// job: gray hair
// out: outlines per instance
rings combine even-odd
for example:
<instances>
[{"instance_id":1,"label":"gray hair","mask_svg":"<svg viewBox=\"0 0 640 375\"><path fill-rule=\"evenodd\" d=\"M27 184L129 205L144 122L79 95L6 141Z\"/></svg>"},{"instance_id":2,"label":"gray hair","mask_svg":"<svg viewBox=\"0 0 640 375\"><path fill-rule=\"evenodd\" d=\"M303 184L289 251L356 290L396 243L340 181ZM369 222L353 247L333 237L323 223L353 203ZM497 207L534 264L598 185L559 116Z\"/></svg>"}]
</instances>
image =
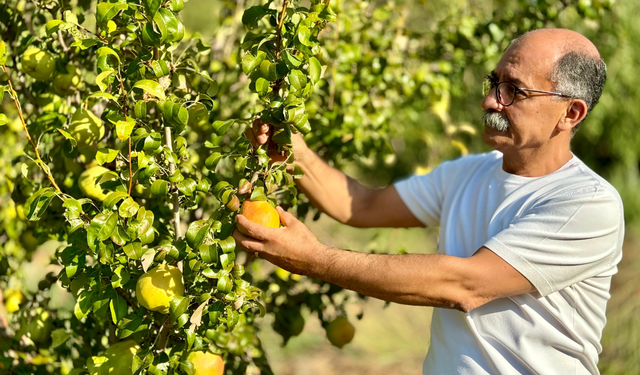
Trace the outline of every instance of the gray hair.
<instances>
[{"instance_id":1,"label":"gray hair","mask_svg":"<svg viewBox=\"0 0 640 375\"><path fill-rule=\"evenodd\" d=\"M587 116L596 105L602 93L606 79L607 70L606 65L602 59L583 52L573 50L565 53L556 63L549 75L549 78L554 85L554 90L574 98L584 100L587 105ZM581 123L578 123L572 130L572 136L577 131Z\"/></svg>"}]
</instances>

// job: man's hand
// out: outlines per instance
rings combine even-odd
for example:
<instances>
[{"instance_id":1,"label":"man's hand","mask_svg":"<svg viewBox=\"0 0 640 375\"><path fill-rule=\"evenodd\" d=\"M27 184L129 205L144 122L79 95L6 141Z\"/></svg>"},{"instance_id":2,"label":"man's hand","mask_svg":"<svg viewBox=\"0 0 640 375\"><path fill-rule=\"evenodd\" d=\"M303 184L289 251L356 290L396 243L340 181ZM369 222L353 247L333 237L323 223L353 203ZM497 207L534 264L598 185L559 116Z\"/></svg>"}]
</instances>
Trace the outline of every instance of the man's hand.
<instances>
[{"instance_id":1,"label":"man's hand","mask_svg":"<svg viewBox=\"0 0 640 375\"><path fill-rule=\"evenodd\" d=\"M254 253L278 266L296 274L307 275L318 251L325 247L316 238L306 226L292 215L281 208L277 207L281 222L285 226L278 228L268 228L250 221L242 215L236 215L237 225L251 236L246 236L236 229L233 234L237 243L250 253Z\"/></svg>"},{"instance_id":2,"label":"man's hand","mask_svg":"<svg viewBox=\"0 0 640 375\"><path fill-rule=\"evenodd\" d=\"M256 118L251 127L246 129L245 134L255 148L265 145L267 149L271 162L282 161L286 161L286 156L282 155L277 152L277 146L271 139L272 133L272 129L270 125L262 122L260 118ZM292 148L296 161L300 162L308 149L300 133L296 133L291 135L292 144Z\"/></svg>"}]
</instances>

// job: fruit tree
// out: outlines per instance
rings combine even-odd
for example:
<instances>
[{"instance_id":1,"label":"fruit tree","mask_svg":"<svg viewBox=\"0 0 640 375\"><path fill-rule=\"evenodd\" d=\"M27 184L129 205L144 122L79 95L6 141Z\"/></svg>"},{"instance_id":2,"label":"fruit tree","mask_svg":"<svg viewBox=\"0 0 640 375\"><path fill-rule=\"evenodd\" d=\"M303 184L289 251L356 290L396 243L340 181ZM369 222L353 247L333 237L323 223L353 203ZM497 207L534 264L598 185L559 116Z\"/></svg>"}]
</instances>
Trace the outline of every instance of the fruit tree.
<instances>
[{"instance_id":1,"label":"fruit tree","mask_svg":"<svg viewBox=\"0 0 640 375\"><path fill-rule=\"evenodd\" d=\"M6 0L0 10L0 138L4 147L0 154L0 245L0 292L6 292L0 311L0 367L18 373L109 374L218 374L271 373L255 324L264 314L273 314L273 326L285 343L304 329L303 307L320 319L330 342L340 348L354 338L354 327L345 317L345 304L362 299L330 284L289 274L237 249L232 234L238 212L266 226L279 226L276 204L295 212L302 219L317 213L294 183L302 175L291 149L291 134L302 133L309 144L336 167L353 163L363 171L380 171L379 166L398 166L386 178L407 172L405 159L395 157L393 139L404 138L406 147L416 147L415 140L427 142L431 154L421 162L426 168L441 158L466 153L475 128L450 117L451 98L467 92L466 72L492 62L515 34L552 23L558 16L599 18L607 7L606 2L513 0L511 6L488 15L473 9L455 15L440 11L424 31L410 11L422 2L362 2L278 0L220 3L221 25L215 35L202 36L183 23L184 0ZM21 264L34 259L44 241L56 241L46 273L32 290L20 291ZM255 149L243 133L258 117L273 129L271 143ZM70 309L61 308L51 294L56 288L66 290L74 300ZM425 128L401 125L422 116L430 118Z\"/></svg>"}]
</instances>

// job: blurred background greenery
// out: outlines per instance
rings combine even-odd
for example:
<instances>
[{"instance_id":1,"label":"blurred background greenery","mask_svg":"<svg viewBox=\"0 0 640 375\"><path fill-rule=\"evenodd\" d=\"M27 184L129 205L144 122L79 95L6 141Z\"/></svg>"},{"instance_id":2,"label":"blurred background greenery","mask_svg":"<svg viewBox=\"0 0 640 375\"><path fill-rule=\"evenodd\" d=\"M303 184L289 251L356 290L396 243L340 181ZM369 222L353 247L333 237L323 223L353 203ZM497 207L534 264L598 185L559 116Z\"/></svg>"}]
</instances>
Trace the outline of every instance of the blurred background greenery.
<instances>
[{"instance_id":1,"label":"blurred background greenery","mask_svg":"<svg viewBox=\"0 0 640 375\"><path fill-rule=\"evenodd\" d=\"M573 140L573 152L618 189L624 201L627 226L626 244L619 274L614 279L599 368L603 374L640 374L640 288L638 284L640 229L640 136L635 125L640 117L638 65L640 52L634 39L640 37L640 24L634 20L640 8L638 1L584 0L451 0L359 1L331 1L339 16L336 25L321 35L323 64L328 65L324 81L308 104L313 131L306 141L331 163L371 186L383 186L412 173L425 173L444 160L487 150L479 138L481 110L481 78L492 70L511 38L531 29L552 26L569 28L582 33L595 43L608 65L608 79L602 99ZM369 299L362 301L357 301L346 310L357 331L353 342L340 351L329 344L317 318L309 316L303 333L282 346L282 339L273 331L267 318L262 323L262 340L275 374L418 374L429 344L430 308L402 306ZM243 11L255 2L250 0L227 1L189 0L181 14L188 33L199 33L212 44L211 75L221 84L215 119L235 118L243 111L259 112L246 106L260 106L256 98L237 98L248 82L239 72L240 44L245 32L240 21ZM45 267L51 255L42 244L34 254L38 242L33 225L17 221L16 207L11 198L20 175L19 163L14 162L21 153L25 141L17 124L0 127L0 138L4 146L0 152L0 270L20 269L26 291L38 288L28 284L26 275L35 273L31 267ZM345 227L323 216L314 222L310 213L307 223L322 242L356 251L428 253L436 250L438 229L418 230L395 229L359 230ZM16 115L5 111L11 119Z\"/></svg>"}]
</instances>

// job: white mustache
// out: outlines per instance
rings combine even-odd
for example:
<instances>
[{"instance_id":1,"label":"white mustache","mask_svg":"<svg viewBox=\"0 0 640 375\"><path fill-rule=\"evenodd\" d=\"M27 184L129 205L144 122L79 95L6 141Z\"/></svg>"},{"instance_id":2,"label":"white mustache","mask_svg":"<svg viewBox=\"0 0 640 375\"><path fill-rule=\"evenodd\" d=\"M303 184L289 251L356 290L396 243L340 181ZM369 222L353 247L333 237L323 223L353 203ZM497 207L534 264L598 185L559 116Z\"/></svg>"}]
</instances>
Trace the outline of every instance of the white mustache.
<instances>
[{"instance_id":1,"label":"white mustache","mask_svg":"<svg viewBox=\"0 0 640 375\"><path fill-rule=\"evenodd\" d=\"M499 112L489 112L485 111L482 118L484 124L490 127L499 131L506 131L510 127L510 123L505 113Z\"/></svg>"}]
</instances>

